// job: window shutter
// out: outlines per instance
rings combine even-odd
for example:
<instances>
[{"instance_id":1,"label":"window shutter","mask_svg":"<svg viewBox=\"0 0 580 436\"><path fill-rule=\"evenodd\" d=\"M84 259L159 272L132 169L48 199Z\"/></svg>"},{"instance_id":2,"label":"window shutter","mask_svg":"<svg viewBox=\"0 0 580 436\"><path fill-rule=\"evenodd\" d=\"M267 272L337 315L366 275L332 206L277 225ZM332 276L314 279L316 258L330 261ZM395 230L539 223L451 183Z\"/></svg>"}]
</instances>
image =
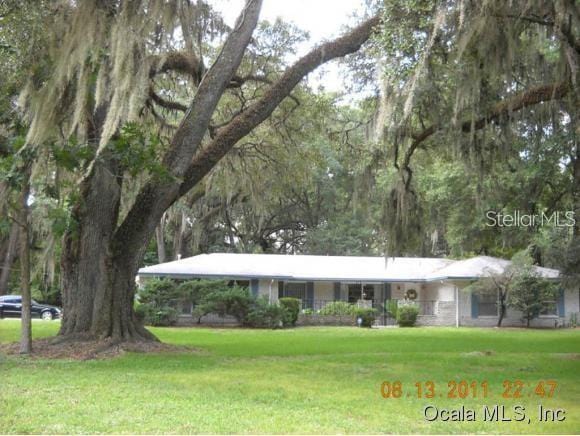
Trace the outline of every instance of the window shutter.
<instances>
[{"instance_id":1,"label":"window shutter","mask_svg":"<svg viewBox=\"0 0 580 436\"><path fill-rule=\"evenodd\" d=\"M250 283L252 295L256 297L258 296L259 288L259 280L257 279L251 279Z\"/></svg>"},{"instance_id":2,"label":"window shutter","mask_svg":"<svg viewBox=\"0 0 580 436\"><path fill-rule=\"evenodd\" d=\"M314 282L307 282L306 285L306 297L307 303L309 308L313 308L314 302Z\"/></svg>"},{"instance_id":3,"label":"window shutter","mask_svg":"<svg viewBox=\"0 0 580 436\"><path fill-rule=\"evenodd\" d=\"M559 291L557 302L558 316L561 317L565 317L565 297L564 292L565 292L563 288L560 288Z\"/></svg>"},{"instance_id":4,"label":"window shutter","mask_svg":"<svg viewBox=\"0 0 580 436\"><path fill-rule=\"evenodd\" d=\"M334 299L335 301L339 301L341 297L340 293L341 289L341 283L339 282L334 282Z\"/></svg>"},{"instance_id":5,"label":"window shutter","mask_svg":"<svg viewBox=\"0 0 580 436\"><path fill-rule=\"evenodd\" d=\"M479 299L477 294L473 292L472 291L471 298L471 312L472 318L478 318L479 312Z\"/></svg>"},{"instance_id":6,"label":"window shutter","mask_svg":"<svg viewBox=\"0 0 580 436\"><path fill-rule=\"evenodd\" d=\"M284 296L284 282L282 281L278 281L278 298L283 298Z\"/></svg>"}]
</instances>

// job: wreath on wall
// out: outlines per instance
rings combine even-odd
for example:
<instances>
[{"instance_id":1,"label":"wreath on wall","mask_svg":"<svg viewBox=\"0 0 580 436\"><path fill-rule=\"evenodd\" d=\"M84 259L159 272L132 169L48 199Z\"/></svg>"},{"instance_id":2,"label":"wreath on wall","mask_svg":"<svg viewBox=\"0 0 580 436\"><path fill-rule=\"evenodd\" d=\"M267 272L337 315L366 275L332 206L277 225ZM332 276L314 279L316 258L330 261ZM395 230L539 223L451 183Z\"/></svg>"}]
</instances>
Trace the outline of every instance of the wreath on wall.
<instances>
[{"instance_id":1,"label":"wreath on wall","mask_svg":"<svg viewBox=\"0 0 580 436\"><path fill-rule=\"evenodd\" d=\"M410 300L415 300L417 297L417 291L414 289L407 289L405 293L405 297Z\"/></svg>"}]
</instances>

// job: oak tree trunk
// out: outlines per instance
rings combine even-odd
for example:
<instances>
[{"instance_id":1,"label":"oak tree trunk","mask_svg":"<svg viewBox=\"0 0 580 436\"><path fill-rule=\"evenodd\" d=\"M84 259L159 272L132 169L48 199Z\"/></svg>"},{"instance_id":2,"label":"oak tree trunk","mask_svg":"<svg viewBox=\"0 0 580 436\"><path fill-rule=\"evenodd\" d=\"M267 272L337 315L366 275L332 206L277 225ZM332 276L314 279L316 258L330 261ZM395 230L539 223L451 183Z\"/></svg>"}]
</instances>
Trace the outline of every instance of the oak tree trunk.
<instances>
[{"instance_id":1,"label":"oak tree trunk","mask_svg":"<svg viewBox=\"0 0 580 436\"><path fill-rule=\"evenodd\" d=\"M118 217L121 188L117 165L113 158L108 158L96 163L90 176L81 188L82 200L72 213L77 225L65 235L61 268L63 291L63 317L60 334L64 339L111 339L116 342L140 340L153 340L154 336L147 331L136 319L133 310L136 271L143 250L137 252L114 247L114 233Z\"/></svg>"}]
</instances>

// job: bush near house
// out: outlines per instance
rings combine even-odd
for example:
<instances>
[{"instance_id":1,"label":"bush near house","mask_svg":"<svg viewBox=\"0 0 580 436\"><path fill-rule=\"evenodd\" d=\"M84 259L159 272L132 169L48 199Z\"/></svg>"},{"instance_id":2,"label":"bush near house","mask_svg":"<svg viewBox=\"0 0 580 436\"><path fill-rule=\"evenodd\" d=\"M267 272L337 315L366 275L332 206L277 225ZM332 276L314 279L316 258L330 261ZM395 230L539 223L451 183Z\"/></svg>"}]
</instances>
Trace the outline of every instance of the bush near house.
<instances>
[{"instance_id":1,"label":"bush near house","mask_svg":"<svg viewBox=\"0 0 580 436\"><path fill-rule=\"evenodd\" d=\"M341 301L336 301L326 304L318 313L321 315L342 316L347 315L355 315L357 311L356 306L347 302Z\"/></svg>"},{"instance_id":2,"label":"bush near house","mask_svg":"<svg viewBox=\"0 0 580 436\"><path fill-rule=\"evenodd\" d=\"M176 309L166 306L160 308L156 308L148 304L141 304L136 307L135 311L137 318L144 322L145 324L153 326L171 326L176 324L178 317L178 313Z\"/></svg>"},{"instance_id":3,"label":"bush near house","mask_svg":"<svg viewBox=\"0 0 580 436\"><path fill-rule=\"evenodd\" d=\"M411 327L415 325L419 313L419 309L415 303L400 305L397 310L397 323L402 327Z\"/></svg>"},{"instance_id":4,"label":"bush near house","mask_svg":"<svg viewBox=\"0 0 580 436\"><path fill-rule=\"evenodd\" d=\"M284 322L284 326L295 326L300 312L301 304L301 300L296 298L287 297L283 297L278 300L280 306L287 311L287 316Z\"/></svg>"},{"instance_id":5,"label":"bush near house","mask_svg":"<svg viewBox=\"0 0 580 436\"><path fill-rule=\"evenodd\" d=\"M278 328L282 326L294 325L300 305L300 300L290 298L286 300L296 300L297 304L289 301L285 302L285 306L271 305L264 299L254 297L246 287L229 287L225 281L197 280L186 281L179 284L169 279L155 279L146 282L139 294L139 302L135 308L136 316L148 325L157 326L170 326L176 324L178 317L178 311L176 307L180 301L192 302L194 306L193 315L199 320L205 315L212 313L222 316L233 316L242 326L261 328ZM289 306L296 307L290 310Z\"/></svg>"},{"instance_id":6,"label":"bush near house","mask_svg":"<svg viewBox=\"0 0 580 436\"><path fill-rule=\"evenodd\" d=\"M385 309L386 311L392 318L397 319L399 305L397 300L387 300L385 303Z\"/></svg>"},{"instance_id":7,"label":"bush near house","mask_svg":"<svg viewBox=\"0 0 580 436\"><path fill-rule=\"evenodd\" d=\"M248 314L242 321L243 326L258 328L280 328L287 324L283 322L289 319L289 311L283 306L269 304L267 300L258 297L254 302Z\"/></svg>"},{"instance_id":8,"label":"bush near house","mask_svg":"<svg viewBox=\"0 0 580 436\"><path fill-rule=\"evenodd\" d=\"M171 306L179 297L180 293L175 282L168 279L155 279L147 281L139 293L139 303L135 309L136 316L148 325L157 326L167 326L174 325L177 321L178 314L176 309Z\"/></svg>"},{"instance_id":9,"label":"bush near house","mask_svg":"<svg viewBox=\"0 0 580 436\"><path fill-rule=\"evenodd\" d=\"M377 312L374 308L357 308L355 313L356 317L361 319L361 323L360 326L370 328L374 322L376 318Z\"/></svg>"},{"instance_id":10,"label":"bush near house","mask_svg":"<svg viewBox=\"0 0 580 436\"><path fill-rule=\"evenodd\" d=\"M217 289L204 296L199 304L195 307L194 312L197 316L202 316L210 313L214 313L222 317L229 315L234 317L239 322L243 324L247 317L255 301L249 290L245 288L235 286L230 288L226 287L221 289Z\"/></svg>"}]
</instances>

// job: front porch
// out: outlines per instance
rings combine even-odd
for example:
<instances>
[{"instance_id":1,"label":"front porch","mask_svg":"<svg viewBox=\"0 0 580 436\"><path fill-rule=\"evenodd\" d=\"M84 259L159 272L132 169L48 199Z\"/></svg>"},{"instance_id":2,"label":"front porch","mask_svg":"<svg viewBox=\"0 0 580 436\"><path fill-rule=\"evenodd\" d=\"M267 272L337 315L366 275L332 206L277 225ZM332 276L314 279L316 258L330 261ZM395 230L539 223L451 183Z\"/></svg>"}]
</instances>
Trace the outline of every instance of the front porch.
<instances>
[{"instance_id":1,"label":"front porch","mask_svg":"<svg viewBox=\"0 0 580 436\"><path fill-rule=\"evenodd\" d=\"M321 316L330 316L325 309L336 302L342 302L355 307L366 307L376 309L378 314L376 324L381 325L391 325L397 323L386 307L387 300L395 300L398 304L411 301L417 305L419 309L418 325L446 325L453 326L456 322L455 290L453 286L436 283L398 282L394 283L344 282L323 282L277 281L277 296L268 291L271 302L275 302L278 298L289 297L300 299L302 303L302 318L307 319L307 324L325 324L324 320L320 320ZM259 285L258 291L265 289ZM315 315L320 318L314 320Z\"/></svg>"}]
</instances>

